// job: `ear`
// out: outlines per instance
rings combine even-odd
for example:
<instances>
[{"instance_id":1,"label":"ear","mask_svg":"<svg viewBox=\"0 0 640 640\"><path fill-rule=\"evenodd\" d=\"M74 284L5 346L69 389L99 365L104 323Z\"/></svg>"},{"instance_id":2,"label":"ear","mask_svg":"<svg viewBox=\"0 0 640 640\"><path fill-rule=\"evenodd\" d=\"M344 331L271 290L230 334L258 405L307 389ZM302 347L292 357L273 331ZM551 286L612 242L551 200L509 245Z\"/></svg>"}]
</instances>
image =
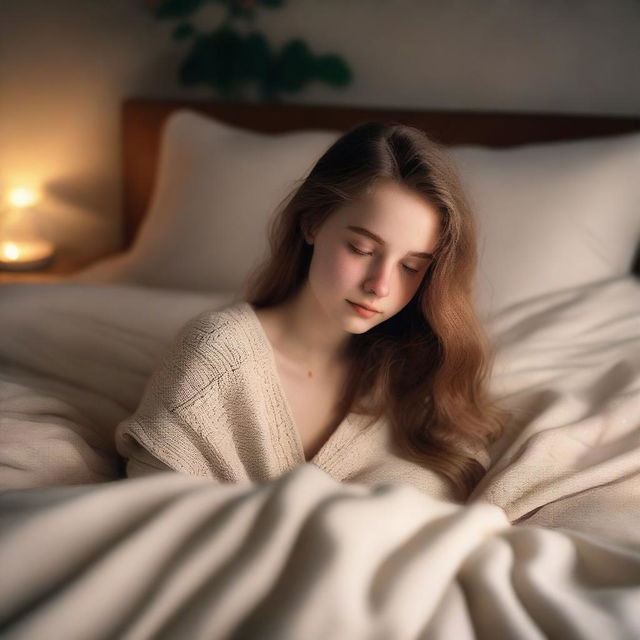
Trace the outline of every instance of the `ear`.
<instances>
[{"instance_id":1,"label":"ear","mask_svg":"<svg viewBox=\"0 0 640 640\"><path fill-rule=\"evenodd\" d=\"M314 236L309 229L309 226L306 221L303 220L301 223L301 229L306 243L312 245L313 245L314 241Z\"/></svg>"}]
</instances>

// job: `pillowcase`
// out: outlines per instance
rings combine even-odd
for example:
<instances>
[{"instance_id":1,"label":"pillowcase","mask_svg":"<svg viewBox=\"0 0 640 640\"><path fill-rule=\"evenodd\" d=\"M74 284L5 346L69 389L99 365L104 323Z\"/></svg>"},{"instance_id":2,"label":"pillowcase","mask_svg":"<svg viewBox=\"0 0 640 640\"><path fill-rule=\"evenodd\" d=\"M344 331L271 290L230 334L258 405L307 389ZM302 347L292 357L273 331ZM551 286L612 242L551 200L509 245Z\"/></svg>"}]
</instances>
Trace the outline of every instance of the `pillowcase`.
<instances>
[{"instance_id":1,"label":"pillowcase","mask_svg":"<svg viewBox=\"0 0 640 640\"><path fill-rule=\"evenodd\" d=\"M478 219L479 261L477 295L478 308L484 316L490 316L516 303L541 295L630 274L640 234L640 133L628 134L565 142L526 145L502 149L490 149L471 145L454 147L450 150L459 167L463 184Z\"/></svg>"},{"instance_id":2,"label":"pillowcase","mask_svg":"<svg viewBox=\"0 0 640 640\"><path fill-rule=\"evenodd\" d=\"M499 149L467 145L450 148L478 221L480 255L477 288L477 307L482 316L491 316L509 306L532 297L629 273L640 230L640 132L585 140L528 145ZM107 281L186 289L240 291L247 274L267 254L267 224L281 200L341 133L321 130L266 135L238 128L188 110L179 110L168 119L163 133L159 172L149 210L131 250L101 262L75 275L73 279L91 282Z\"/></svg>"},{"instance_id":3,"label":"pillowcase","mask_svg":"<svg viewBox=\"0 0 640 640\"><path fill-rule=\"evenodd\" d=\"M178 110L167 119L163 130L158 174L149 208L132 247L128 252L108 258L75 275L72 280L92 282L123 282L150 286L198 290L239 291L250 270L266 256L268 222L280 202L339 136L341 132L319 131L290 132L279 134L263 134L235 127L189 110Z\"/></svg>"}]
</instances>

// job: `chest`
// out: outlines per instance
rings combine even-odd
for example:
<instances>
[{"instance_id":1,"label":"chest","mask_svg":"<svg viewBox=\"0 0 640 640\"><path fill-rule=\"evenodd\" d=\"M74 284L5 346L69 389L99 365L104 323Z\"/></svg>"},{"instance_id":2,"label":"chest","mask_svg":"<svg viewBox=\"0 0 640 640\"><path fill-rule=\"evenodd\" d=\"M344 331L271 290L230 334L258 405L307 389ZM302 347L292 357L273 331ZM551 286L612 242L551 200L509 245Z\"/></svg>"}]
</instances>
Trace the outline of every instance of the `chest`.
<instances>
[{"instance_id":1,"label":"chest","mask_svg":"<svg viewBox=\"0 0 640 640\"><path fill-rule=\"evenodd\" d=\"M286 366L277 362L277 366L280 382L293 416L294 424L297 430L303 447L305 458L308 461L315 456L346 416L338 414L338 406L344 382L344 371L336 371L320 375L316 372L311 371L311 376L289 370Z\"/></svg>"}]
</instances>

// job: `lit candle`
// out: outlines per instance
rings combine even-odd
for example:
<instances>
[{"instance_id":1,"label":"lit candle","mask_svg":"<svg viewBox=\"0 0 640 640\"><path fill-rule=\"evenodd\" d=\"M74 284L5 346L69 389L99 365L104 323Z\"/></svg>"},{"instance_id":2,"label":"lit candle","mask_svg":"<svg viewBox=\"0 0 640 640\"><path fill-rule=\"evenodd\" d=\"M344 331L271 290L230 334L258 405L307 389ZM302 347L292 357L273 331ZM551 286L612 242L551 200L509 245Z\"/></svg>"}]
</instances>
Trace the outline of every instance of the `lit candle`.
<instances>
[{"instance_id":1,"label":"lit candle","mask_svg":"<svg viewBox=\"0 0 640 640\"><path fill-rule=\"evenodd\" d=\"M54 249L52 243L42 240L33 240L24 242L12 241L4 241L0 243L0 267L14 270L21 269L31 269L41 267L49 261L53 254Z\"/></svg>"},{"instance_id":2,"label":"lit candle","mask_svg":"<svg viewBox=\"0 0 640 640\"><path fill-rule=\"evenodd\" d=\"M31 207L38 199L38 194L30 189L22 187L11 190L8 196L9 209L5 214L3 223L0 227L0 269L19 270L37 269L46 265L54 255L54 245L40 236L33 225L32 212L27 213L27 209Z\"/></svg>"},{"instance_id":3,"label":"lit candle","mask_svg":"<svg viewBox=\"0 0 640 640\"><path fill-rule=\"evenodd\" d=\"M24 187L18 187L11 190L8 197L8 200L11 205L18 208L24 208L33 205L38 199L38 193L32 190Z\"/></svg>"}]
</instances>

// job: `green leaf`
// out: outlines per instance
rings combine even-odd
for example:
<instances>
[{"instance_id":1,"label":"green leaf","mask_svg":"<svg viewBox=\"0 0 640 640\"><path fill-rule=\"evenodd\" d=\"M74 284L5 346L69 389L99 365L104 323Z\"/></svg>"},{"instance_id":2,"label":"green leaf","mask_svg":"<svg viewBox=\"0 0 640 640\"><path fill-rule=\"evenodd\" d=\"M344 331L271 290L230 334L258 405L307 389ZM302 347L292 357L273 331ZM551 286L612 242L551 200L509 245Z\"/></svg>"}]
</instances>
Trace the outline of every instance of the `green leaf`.
<instances>
[{"instance_id":1,"label":"green leaf","mask_svg":"<svg viewBox=\"0 0 640 640\"><path fill-rule=\"evenodd\" d=\"M200 8L206 0L163 0L154 10L154 14L157 18L162 19L184 18L190 15Z\"/></svg>"},{"instance_id":2,"label":"green leaf","mask_svg":"<svg viewBox=\"0 0 640 640\"><path fill-rule=\"evenodd\" d=\"M297 92L314 77L315 69L315 61L306 43L299 39L293 39L286 44L277 58L275 62L276 66L277 86L286 91L293 92Z\"/></svg>"},{"instance_id":3,"label":"green leaf","mask_svg":"<svg viewBox=\"0 0 640 640\"><path fill-rule=\"evenodd\" d=\"M209 36L200 36L196 39L179 68L179 79L182 84L191 85L204 82L206 77L206 66L208 42Z\"/></svg>"},{"instance_id":4,"label":"green leaf","mask_svg":"<svg viewBox=\"0 0 640 640\"><path fill-rule=\"evenodd\" d=\"M255 19L254 11L252 8L244 7L235 4L231 4L228 8L229 14L232 18L243 18L251 20Z\"/></svg>"},{"instance_id":5,"label":"green leaf","mask_svg":"<svg viewBox=\"0 0 640 640\"><path fill-rule=\"evenodd\" d=\"M242 63L242 52L245 45L242 36L230 27L221 28L198 37L194 43L179 71L179 77L181 82L186 85L205 83L213 86L225 95L230 95L236 88L239 83L245 79L246 73Z\"/></svg>"},{"instance_id":6,"label":"green leaf","mask_svg":"<svg viewBox=\"0 0 640 640\"><path fill-rule=\"evenodd\" d=\"M255 79L262 81L268 77L270 68L272 64L272 54L265 36L261 32L255 31L246 36L242 53L242 64L245 77Z\"/></svg>"},{"instance_id":7,"label":"green leaf","mask_svg":"<svg viewBox=\"0 0 640 640\"><path fill-rule=\"evenodd\" d=\"M349 84L353 80L353 75L350 69L344 60L340 57L334 54L327 54L318 57L316 61L316 74L318 78L328 84L339 87L343 87Z\"/></svg>"},{"instance_id":8,"label":"green leaf","mask_svg":"<svg viewBox=\"0 0 640 640\"><path fill-rule=\"evenodd\" d=\"M186 39L194 35L196 31L193 26L189 23L181 23L175 27L172 34L172 38L177 41Z\"/></svg>"}]
</instances>

